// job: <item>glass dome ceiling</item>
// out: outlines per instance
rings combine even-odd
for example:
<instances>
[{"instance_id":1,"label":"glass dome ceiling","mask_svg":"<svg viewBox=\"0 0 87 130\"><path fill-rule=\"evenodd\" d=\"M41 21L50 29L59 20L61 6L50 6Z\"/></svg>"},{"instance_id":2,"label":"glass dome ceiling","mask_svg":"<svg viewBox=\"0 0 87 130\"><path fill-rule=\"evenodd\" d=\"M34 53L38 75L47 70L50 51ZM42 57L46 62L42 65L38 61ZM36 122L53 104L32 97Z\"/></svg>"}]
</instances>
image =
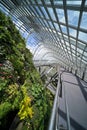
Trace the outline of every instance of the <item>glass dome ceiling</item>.
<instances>
[{"instance_id":1,"label":"glass dome ceiling","mask_svg":"<svg viewBox=\"0 0 87 130\"><path fill-rule=\"evenodd\" d=\"M26 39L26 45L32 52L34 56L34 60L35 64L48 64L57 63L64 67L69 68L67 69L72 69L72 71L77 73L77 75L87 81L87 0L1 0L0 3L0 10L2 10L5 14L10 16L23 37Z\"/></svg>"}]
</instances>

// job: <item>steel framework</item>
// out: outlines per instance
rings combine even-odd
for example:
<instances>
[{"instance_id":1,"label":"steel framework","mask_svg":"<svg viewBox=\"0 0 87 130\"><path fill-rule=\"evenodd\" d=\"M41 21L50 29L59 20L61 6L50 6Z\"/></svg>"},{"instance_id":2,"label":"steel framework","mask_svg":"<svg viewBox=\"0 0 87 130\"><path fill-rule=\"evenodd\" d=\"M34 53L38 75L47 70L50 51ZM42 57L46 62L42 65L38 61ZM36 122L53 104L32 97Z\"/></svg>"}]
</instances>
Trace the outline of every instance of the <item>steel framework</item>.
<instances>
[{"instance_id":1,"label":"steel framework","mask_svg":"<svg viewBox=\"0 0 87 130\"><path fill-rule=\"evenodd\" d=\"M34 52L35 55L39 55L37 54L44 52L43 55L38 59L40 61L39 64L45 60L52 62L54 57L55 62L67 68L71 69L76 72L79 77L85 79L83 80L87 81L87 0L1 0L0 3L0 10L2 10L5 14L10 16L16 25L23 37L25 37L27 43L30 42L29 39L32 35L33 39L33 43L31 43L31 48L33 45L35 49ZM44 51L44 47L48 49L49 51ZM36 56L34 59L37 60Z\"/></svg>"}]
</instances>

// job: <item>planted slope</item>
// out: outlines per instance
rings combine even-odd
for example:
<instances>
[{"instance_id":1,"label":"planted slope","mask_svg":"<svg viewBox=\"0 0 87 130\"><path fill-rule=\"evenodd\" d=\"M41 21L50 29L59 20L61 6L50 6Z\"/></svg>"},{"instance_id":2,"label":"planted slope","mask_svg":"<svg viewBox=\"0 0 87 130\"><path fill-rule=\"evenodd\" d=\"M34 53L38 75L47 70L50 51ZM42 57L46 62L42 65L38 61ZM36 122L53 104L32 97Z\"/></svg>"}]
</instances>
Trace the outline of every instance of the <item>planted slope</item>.
<instances>
[{"instance_id":1,"label":"planted slope","mask_svg":"<svg viewBox=\"0 0 87 130\"><path fill-rule=\"evenodd\" d=\"M25 45L25 41L21 36L19 32L9 17L6 17L1 11L0 14L0 129L5 130L9 129L9 128L14 120L15 117L22 122L23 125L21 129L24 130L28 129L31 130L46 130L46 126L45 125L48 119L48 116L50 113L53 97L50 93L50 92L44 89L43 84L38 73L33 64L32 59L32 55ZM15 125L14 129L19 126Z\"/></svg>"}]
</instances>

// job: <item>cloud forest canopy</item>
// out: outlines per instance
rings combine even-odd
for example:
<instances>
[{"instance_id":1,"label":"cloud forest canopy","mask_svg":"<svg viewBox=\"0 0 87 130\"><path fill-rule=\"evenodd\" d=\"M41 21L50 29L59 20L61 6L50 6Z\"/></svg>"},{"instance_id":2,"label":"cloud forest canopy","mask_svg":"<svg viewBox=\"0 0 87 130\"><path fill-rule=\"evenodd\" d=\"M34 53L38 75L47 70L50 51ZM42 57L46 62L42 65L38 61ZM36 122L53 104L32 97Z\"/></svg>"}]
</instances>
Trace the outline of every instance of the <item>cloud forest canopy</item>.
<instances>
[{"instance_id":1,"label":"cloud forest canopy","mask_svg":"<svg viewBox=\"0 0 87 130\"><path fill-rule=\"evenodd\" d=\"M48 119L48 115L49 115L52 104L53 97L50 93L50 92L45 89L44 90L43 84L38 73L33 64L32 59L32 55L25 45L25 40L23 39L13 23L10 18L5 16L1 11L0 14L0 129L5 130L9 129L15 130L17 126L17 124L20 125L20 120L22 125L21 130L42 130L47 129L45 125ZM17 119L16 122L15 127L12 123L12 121L14 125L15 119Z\"/></svg>"}]
</instances>

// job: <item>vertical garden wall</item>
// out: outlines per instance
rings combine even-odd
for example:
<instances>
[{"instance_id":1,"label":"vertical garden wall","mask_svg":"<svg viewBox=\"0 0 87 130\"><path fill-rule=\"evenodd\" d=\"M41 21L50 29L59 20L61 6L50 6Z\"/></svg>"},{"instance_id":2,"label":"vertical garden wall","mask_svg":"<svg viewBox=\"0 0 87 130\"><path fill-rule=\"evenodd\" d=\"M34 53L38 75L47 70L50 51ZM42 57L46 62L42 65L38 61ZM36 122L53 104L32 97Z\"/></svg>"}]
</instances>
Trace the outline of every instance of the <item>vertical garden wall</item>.
<instances>
[{"instance_id":1,"label":"vertical garden wall","mask_svg":"<svg viewBox=\"0 0 87 130\"><path fill-rule=\"evenodd\" d=\"M47 126L48 118L51 110L53 97L49 91L45 89L43 83L41 80L39 74L35 68L32 61L32 55L25 45L25 41L21 36L19 32L9 17L6 17L1 11L0 13L0 128L1 130L16 129L21 126L20 130L46 130Z\"/></svg>"}]
</instances>

